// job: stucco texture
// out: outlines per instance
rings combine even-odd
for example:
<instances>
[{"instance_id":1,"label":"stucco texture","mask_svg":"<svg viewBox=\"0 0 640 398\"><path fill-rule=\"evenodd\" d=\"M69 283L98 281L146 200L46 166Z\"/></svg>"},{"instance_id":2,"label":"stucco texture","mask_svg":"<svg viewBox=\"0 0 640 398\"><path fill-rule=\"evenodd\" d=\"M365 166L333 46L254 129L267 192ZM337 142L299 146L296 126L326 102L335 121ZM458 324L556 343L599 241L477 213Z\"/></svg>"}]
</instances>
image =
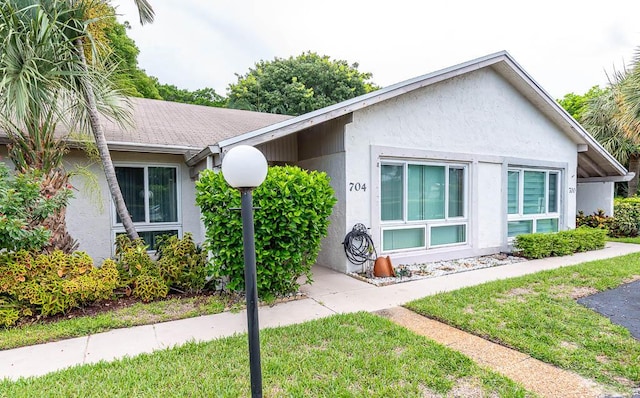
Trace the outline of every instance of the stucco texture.
<instances>
[{"instance_id":1,"label":"stucco texture","mask_svg":"<svg viewBox=\"0 0 640 398\"><path fill-rule=\"evenodd\" d=\"M371 227L373 239L380 253L379 186L379 160L384 159L411 159L421 161L461 162L468 165L468 211L469 218L468 245L462 247L398 254L399 257L414 256L416 260L440 257L457 257L498 251L506 247L506 170L509 165L562 167L563 171L561 210L563 214L570 215L561 219L561 228L572 227L574 222L577 154L577 145L510 84L490 68L485 68L428 86L354 112L352 123L347 124L345 132L345 187L352 183L366 183L370 189L363 191L346 191L346 206L345 229L349 231L354 224L361 223ZM353 266L343 261L344 270L353 270Z\"/></svg>"}]
</instances>

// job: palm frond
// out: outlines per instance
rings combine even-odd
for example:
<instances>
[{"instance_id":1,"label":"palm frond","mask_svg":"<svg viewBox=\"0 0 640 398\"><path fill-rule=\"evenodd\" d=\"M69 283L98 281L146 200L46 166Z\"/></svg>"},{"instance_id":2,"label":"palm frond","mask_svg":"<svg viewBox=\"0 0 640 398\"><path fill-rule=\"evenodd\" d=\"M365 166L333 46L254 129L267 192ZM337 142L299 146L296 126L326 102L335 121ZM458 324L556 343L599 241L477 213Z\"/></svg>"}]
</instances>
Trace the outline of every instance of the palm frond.
<instances>
[{"instance_id":1,"label":"palm frond","mask_svg":"<svg viewBox=\"0 0 640 398\"><path fill-rule=\"evenodd\" d=\"M155 13L150 3L146 0L133 0L138 10L141 25L144 25L146 23L151 23L154 21Z\"/></svg>"}]
</instances>

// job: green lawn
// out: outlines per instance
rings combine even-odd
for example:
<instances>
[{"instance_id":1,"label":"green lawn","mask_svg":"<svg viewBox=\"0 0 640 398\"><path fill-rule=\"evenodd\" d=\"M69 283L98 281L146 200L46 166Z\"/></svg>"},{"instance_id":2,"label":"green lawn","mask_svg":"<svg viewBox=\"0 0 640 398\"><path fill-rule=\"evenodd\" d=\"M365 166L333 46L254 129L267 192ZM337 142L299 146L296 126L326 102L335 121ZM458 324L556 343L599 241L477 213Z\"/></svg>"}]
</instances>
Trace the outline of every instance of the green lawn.
<instances>
[{"instance_id":1,"label":"green lawn","mask_svg":"<svg viewBox=\"0 0 640 398\"><path fill-rule=\"evenodd\" d=\"M86 316L44 323L40 322L19 327L6 329L0 328L0 349L7 349L36 344L107 331L113 329L161 322L223 312L225 308L224 300L220 296L212 295L187 298L178 298L148 303L137 303L128 307L106 312L93 316Z\"/></svg>"},{"instance_id":2,"label":"green lawn","mask_svg":"<svg viewBox=\"0 0 640 398\"><path fill-rule=\"evenodd\" d=\"M616 242L627 243L640 244L640 236L636 237L623 237L619 238L607 237L607 240L610 241Z\"/></svg>"},{"instance_id":3,"label":"green lawn","mask_svg":"<svg viewBox=\"0 0 640 398\"><path fill-rule=\"evenodd\" d=\"M512 381L479 366L465 356L408 331L386 319L367 313L337 316L281 328L265 330L261 333L264 395L268 397L421 397L436 394L513 397L533 396ZM82 366L36 378L0 382L0 397L102 397L106 396L141 397L245 397L250 395L247 339L246 334L205 343L190 343L177 348L114 362Z\"/></svg>"},{"instance_id":4,"label":"green lawn","mask_svg":"<svg viewBox=\"0 0 640 398\"><path fill-rule=\"evenodd\" d=\"M632 388L640 385L640 342L632 337L627 329L613 324L606 318L578 304L576 298L618 286L635 278L640 278L640 254L633 254L611 259L591 262L517 278L498 281L428 297L407 304L408 308L429 317L440 320L459 328L514 348L541 360L575 372L604 384L617 388Z\"/></svg>"}]
</instances>

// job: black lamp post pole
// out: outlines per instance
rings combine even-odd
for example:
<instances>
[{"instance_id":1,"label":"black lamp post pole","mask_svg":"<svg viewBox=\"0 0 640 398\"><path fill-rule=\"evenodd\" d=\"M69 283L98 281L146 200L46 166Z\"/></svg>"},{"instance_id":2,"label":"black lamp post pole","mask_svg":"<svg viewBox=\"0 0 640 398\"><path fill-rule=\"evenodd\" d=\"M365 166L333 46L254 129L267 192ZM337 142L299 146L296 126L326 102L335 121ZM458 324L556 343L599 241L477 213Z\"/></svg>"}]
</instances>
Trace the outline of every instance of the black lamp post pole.
<instances>
[{"instance_id":1,"label":"black lamp post pole","mask_svg":"<svg viewBox=\"0 0 640 398\"><path fill-rule=\"evenodd\" d=\"M245 284L247 315L250 369L251 379L251 394L253 398L262 397L262 383L258 312L258 301L256 271L256 261L254 228L252 194L252 188L240 188L241 196L241 212L243 227L244 257L245 267Z\"/></svg>"}]
</instances>

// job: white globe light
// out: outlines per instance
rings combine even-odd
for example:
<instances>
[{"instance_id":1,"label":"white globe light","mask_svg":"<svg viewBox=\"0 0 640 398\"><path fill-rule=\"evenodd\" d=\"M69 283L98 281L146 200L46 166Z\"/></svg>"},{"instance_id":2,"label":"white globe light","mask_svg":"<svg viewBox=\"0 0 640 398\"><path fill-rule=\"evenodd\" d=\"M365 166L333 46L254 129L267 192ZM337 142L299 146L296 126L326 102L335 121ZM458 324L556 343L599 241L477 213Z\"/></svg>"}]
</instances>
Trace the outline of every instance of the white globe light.
<instances>
[{"instance_id":1,"label":"white globe light","mask_svg":"<svg viewBox=\"0 0 640 398\"><path fill-rule=\"evenodd\" d=\"M254 188L260 185L266 178L268 166L264 155L257 149L251 146L245 145L239 145L229 150L224 156L221 167L223 175L228 184L235 188Z\"/></svg>"}]
</instances>

